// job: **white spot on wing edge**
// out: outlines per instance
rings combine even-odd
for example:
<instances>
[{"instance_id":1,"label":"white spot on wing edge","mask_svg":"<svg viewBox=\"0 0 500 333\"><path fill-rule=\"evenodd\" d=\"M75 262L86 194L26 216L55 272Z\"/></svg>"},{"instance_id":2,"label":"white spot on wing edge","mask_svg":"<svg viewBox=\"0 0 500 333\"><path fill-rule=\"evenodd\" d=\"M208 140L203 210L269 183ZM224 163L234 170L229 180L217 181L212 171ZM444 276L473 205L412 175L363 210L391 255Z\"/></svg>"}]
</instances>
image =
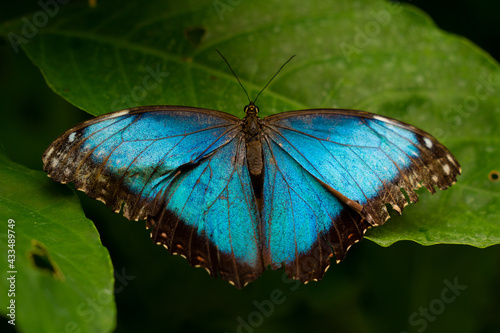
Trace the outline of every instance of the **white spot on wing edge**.
<instances>
[{"instance_id":1,"label":"white spot on wing edge","mask_svg":"<svg viewBox=\"0 0 500 333\"><path fill-rule=\"evenodd\" d=\"M50 148L45 155L48 156L52 155L52 154L54 150L53 146L52 148L51 146Z\"/></svg>"},{"instance_id":2,"label":"white spot on wing edge","mask_svg":"<svg viewBox=\"0 0 500 333\"><path fill-rule=\"evenodd\" d=\"M457 165L456 162L453 157L449 154L447 154L446 158L447 156L447 158L452 164L456 166Z\"/></svg>"},{"instance_id":3,"label":"white spot on wing edge","mask_svg":"<svg viewBox=\"0 0 500 333\"><path fill-rule=\"evenodd\" d=\"M58 160L54 158L55 159L52 159L51 163L51 167L54 168L56 168L58 166L59 162L59 160Z\"/></svg>"},{"instance_id":4,"label":"white spot on wing edge","mask_svg":"<svg viewBox=\"0 0 500 333\"><path fill-rule=\"evenodd\" d=\"M76 134L77 133L73 132L68 136L68 142L70 142L70 143L74 141Z\"/></svg>"},{"instance_id":5,"label":"white spot on wing edge","mask_svg":"<svg viewBox=\"0 0 500 333\"><path fill-rule=\"evenodd\" d=\"M429 149L432 149L433 145L432 140L428 139L430 138L424 137L423 139L426 147Z\"/></svg>"},{"instance_id":6,"label":"white spot on wing edge","mask_svg":"<svg viewBox=\"0 0 500 333\"><path fill-rule=\"evenodd\" d=\"M113 114L112 113L112 118L119 117L125 115L129 113L129 110L121 110L123 111L118 111Z\"/></svg>"},{"instance_id":7,"label":"white spot on wing edge","mask_svg":"<svg viewBox=\"0 0 500 333\"><path fill-rule=\"evenodd\" d=\"M395 125L399 125L399 124L392 120L387 118L382 117L382 116L375 115L374 114L373 119L387 123Z\"/></svg>"},{"instance_id":8,"label":"white spot on wing edge","mask_svg":"<svg viewBox=\"0 0 500 333\"><path fill-rule=\"evenodd\" d=\"M448 175L449 175L451 171L449 166L450 165L447 164L443 165L443 171Z\"/></svg>"}]
</instances>

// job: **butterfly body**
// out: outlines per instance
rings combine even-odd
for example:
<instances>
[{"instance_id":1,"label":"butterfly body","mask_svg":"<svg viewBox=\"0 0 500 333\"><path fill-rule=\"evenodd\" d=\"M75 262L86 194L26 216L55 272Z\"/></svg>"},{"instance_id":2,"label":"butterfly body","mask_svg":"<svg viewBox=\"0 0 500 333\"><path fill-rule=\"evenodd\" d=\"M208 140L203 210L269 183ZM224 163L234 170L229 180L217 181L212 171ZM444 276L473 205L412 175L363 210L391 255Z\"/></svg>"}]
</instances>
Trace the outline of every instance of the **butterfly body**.
<instances>
[{"instance_id":1,"label":"butterfly body","mask_svg":"<svg viewBox=\"0 0 500 333\"><path fill-rule=\"evenodd\" d=\"M242 119L219 111L179 106L150 106L115 112L95 118L70 129L53 142L43 155L44 169L56 182L75 182L75 187L98 199L131 220L145 219L154 242L164 245L170 252L184 256L194 266L204 267L212 275L219 275L239 288L254 280L269 266L273 269L284 267L288 275L304 282L321 279L333 256L340 262L351 245L361 240L367 228L383 224L389 217L385 204L390 204L399 214L408 202L401 188L412 203L419 200L414 190L424 185L433 194L436 186L441 189L452 186L461 167L448 150L429 134L415 127L393 119L361 111L334 109L307 110L286 112L260 119L254 102L245 107L246 116Z\"/></svg>"}]
</instances>

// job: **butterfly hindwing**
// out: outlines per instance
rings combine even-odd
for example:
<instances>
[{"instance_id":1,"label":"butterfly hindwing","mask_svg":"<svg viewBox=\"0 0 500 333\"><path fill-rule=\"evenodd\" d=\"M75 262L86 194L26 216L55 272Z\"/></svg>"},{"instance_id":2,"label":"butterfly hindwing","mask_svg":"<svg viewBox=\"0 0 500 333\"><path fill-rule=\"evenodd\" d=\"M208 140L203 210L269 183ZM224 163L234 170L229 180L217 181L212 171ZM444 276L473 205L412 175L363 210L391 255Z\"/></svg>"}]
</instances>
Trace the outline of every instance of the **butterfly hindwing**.
<instances>
[{"instance_id":1,"label":"butterfly hindwing","mask_svg":"<svg viewBox=\"0 0 500 333\"><path fill-rule=\"evenodd\" d=\"M264 195L265 199L262 210L264 251L267 255L267 260L273 269L279 269L283 264L288 275L299 279L304 282L321 279L324 273L330 264L329 260L333 252L337 261L342 260L345 253L351 245L361 239L367 227L367 223L361 219L360 215L352 211L342 202L335 197L284 149L276 142L268 138L263 143L265 166Z\"/></svg>"}]
</instances>

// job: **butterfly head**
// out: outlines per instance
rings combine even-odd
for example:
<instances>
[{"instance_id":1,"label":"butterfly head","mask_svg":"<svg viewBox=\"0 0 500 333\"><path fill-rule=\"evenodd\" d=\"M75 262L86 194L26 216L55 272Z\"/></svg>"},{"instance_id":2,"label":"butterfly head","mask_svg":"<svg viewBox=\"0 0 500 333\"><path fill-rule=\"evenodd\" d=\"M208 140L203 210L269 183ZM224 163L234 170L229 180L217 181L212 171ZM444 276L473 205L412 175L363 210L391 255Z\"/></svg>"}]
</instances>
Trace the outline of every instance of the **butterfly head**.
<instances>
[{"instance_id":1,"label":"butterfly head","mask_svg":"<svg viewBox=\"0 0 500 333\"><path fill-rule=\"evenodd\" d=\"M255 103L260 95L283 68L283 67L295 57L295 55L294 55L284 63L274 75L267 83L264 87L257 95L253 101L250 98L247 91L246 90L236 74L231 67L229 63L219 50L214 50L219 53L219 54L226 63L233 74L244 91L249 101L249 103L244 109L246 116L252 115L255 116L258 114L259 110Z\"/></svg>"},{"instance_id":2,"label":"butterfly head","mask_svg":"<svg viewBox=\"0 0 500 333\"><path fill-rule=\"evenodd\" d=\"M247 116L250 115L257 115L259 111L259 109L252 101L248 104L250 105L245 106L244 111Z\"/></svg>"}]
</instances>

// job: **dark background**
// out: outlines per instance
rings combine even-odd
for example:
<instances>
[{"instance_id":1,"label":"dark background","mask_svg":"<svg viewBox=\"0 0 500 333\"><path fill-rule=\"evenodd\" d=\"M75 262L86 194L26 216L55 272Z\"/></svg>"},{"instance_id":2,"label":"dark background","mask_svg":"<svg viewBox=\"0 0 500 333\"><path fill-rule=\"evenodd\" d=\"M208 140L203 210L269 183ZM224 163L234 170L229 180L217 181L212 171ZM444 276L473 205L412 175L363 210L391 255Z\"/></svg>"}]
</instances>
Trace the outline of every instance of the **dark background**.
<instances>
[{"instance_id":1,"label":"dark background","mask_svg":"<svg viewBox=\"0 0 500 333\"><path fill-rule=\"evenodd\" d=\"M425 247L409 242L399 242L388 248L383 248L369 241L362 242L352 249L344 262L331 268L322 281L293 289L294 284L282 283L282 271L268 271L258 280L240 292L223 281L209 278L205 271L191 268L184 259L170 255L162 248L152 244L142 222L130 222L112 212L103 205L78 193L87 216L95 222L104 244L109 250L116 271L134 277L124 283L117 279L116 294L118 316L117 332L150 331L236 331L240 322L238 316L246 321L256 310L255 302L262 305L274 289L283 290L283 303L274 307L272 315L264 316L259 328L244 327L240 332L281 331L394 332L416 332L420 325L413 327L408 325L409 316L438 298L446 286L444 279L452 282L456 278L460 284L468 287L439 316L427 321L426 332L500 332L500 289L499 285L500 251L498 246L482 250L470 247L445 245ZM41 155L50 142L66 129L90 116L75 108L50 90L39 71L22 52L15 54L6 40L0 40L0 97L3 118L0 122L0 140L10 159L34 169L41 170ZM500 1L434 1L406 1L428 13L441 29L466 37L488 52L498 61L500 57ZM3 3L0 15L1 22L40 9L35 1ZM5 320L0 320L0 331L12 330Z\"/></svg>"}]
</instances>

